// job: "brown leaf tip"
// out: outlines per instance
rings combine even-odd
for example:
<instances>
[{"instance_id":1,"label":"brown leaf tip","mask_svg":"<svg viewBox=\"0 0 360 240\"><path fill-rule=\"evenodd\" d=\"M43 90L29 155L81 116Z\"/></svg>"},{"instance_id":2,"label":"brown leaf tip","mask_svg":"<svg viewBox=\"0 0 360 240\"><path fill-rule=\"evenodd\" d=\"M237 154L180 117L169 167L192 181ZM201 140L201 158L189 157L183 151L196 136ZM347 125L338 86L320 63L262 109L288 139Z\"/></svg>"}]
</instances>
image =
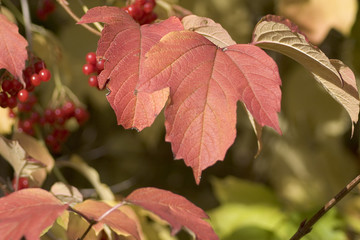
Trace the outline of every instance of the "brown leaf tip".
<instances>
[{"instance_id":1,"label":"brown leaf tip","mask_svg":"<svg viewBox=\"0 0 360 240\"><path fill-rule=\"evenodd\" d=\"M263 21L280 23L285 25L290 29L292 33L295 33L303 35L305 39L310 45L316 49L318 49L318 47L312 44L304 33L300 30L299 26L294 23L290 20L282 16L272 15L270 14L265 16L258 22L263 22Z\"/></svg>"}]
</instances>

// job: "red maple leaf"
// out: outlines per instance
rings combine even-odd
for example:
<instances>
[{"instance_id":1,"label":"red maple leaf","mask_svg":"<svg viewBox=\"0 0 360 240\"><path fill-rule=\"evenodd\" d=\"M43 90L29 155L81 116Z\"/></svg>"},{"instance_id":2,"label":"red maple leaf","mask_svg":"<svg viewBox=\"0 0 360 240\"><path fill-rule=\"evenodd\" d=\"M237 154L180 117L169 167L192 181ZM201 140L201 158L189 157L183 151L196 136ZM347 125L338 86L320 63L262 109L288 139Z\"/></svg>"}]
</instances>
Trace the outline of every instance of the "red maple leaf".
<instances>
[{"instance_id":1,"label":"red maple leaf","mask_svg":"<svg viewBox=\"0 0 360 240\"><path fill-rule=\"evenodd\" d=\"M136 94L135 89L140 78L142 78L142 67L144 60L145 53L166 34L172 31L183 30L180 20L174 17L160 23L140 26L129 14L117 7L95 7L87 12L81 19L80 23L102 22L106 23L99 41L96 55L105 59L105 67L99 76L99 85L102 89L110 79L107 87L110 92L107 96L108 100L115 112L117 117L118 123L127 128L135 128L140 130L151 125L156 117L165 105L168 97L168 89L163 89L150 94L144 92Z\"/></svg>"},{"instance_id":2,"label":"red maple leaf","mask_svg":"<svg viewBox=\"0 0 360 240\"><path fill-rule=\"evenodd\" d=\"M168 191L150 187L148 188L141 188L134 191L125 199L126 201L144 208L154 213L169 223L172 227L172 235L176 234L181 228L183 226L191 230L195 234L197 239L202 240L217 240L218 238L208 222L204 220L208 218L207 214L201 209L196 206L185 198L181 196Z\"/></svg>"},{"instance_id":3,"label":"red maple leaf","mask_svg":"<svg viewBox=\"0 0 360 240\"><path fill-rule=\"evenodd\" d=\"M13 23L8 20L4 15L0 14L0 69L4 68L10 72L14 76L22 80L22 71L25 67L25 62L27 58L27 53L26 48L28 44L26 40L20 35L18 31L18 27Z\"/></svg>"},{"instance_id":4,"label":"red maple leaf","mask_svg":"<svg viewBox=\"0 0 360 240\"><path fill-rule=\"evenodd\" d=\"M30 189L24 189L13 193L0 199L0 233L1 239L21 239L23 236L27 239L40 239L40 236L44 229L52 225L56 218L62 214L68 206L63 204L59 200L50 193L44 190L37 188L32 188Z\"/></svg>"},{"instance_id":5,"label":"red maple leaf","mask_svg":"<svg viewBox=\"0 0 360 240\"><path fill-rule=\"evenodd\" d=\"M147 52L144 64L143 75L139 82L138 91L152 92L168 87L170 88L170 103L165 109L166 141L171 142L176 159L184 158L186 165L191 166L197 183L199 183L202 171L216 162L223 159L228 148L232 145L236 135L236 104L238 100L244 102L247 108L257 122L262 126L266 125L272 127L280 133L277 114L280 110L281 96L280 86L281 82L276 63L262 50L254 45L240 44L229 46L225 48L219 48L198 33L187 31L170 32Z\"/></svg>"}]
</instances>

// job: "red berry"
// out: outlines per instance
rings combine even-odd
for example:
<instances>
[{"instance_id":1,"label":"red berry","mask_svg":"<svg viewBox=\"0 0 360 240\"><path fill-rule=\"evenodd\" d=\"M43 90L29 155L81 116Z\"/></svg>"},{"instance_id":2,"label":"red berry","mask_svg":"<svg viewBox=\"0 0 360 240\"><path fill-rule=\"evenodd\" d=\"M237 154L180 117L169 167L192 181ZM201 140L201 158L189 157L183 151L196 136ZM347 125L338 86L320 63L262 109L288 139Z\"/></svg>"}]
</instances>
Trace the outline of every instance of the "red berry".
<instances>
[{"instance_id":1,"label":"red berry","mask_svg":"<svg viewBox=\"0 0 360 240\"><path fill-rule=\"evenodd\" d=\"M24 69L26 70L23 70L23 74L25 78L30 78L33 73L34 73L34 69L30 66L29 66Z\"/></svg>"},{"instance_id":2,"label":"red berry","mask_svg":"<svg viewBox=\"0 0 360 240\"><path fill-rule=\"evenodd\" d=\"M54 111L51 109L46 109L44 113L44 115L46 122L51 124L55 122L56 118L55 117Z\"/></svg>"},{"instance_id":3,"label":"red berry","mask_svg":"<svg viewBox=\"0 0 360 240\"><path fill-rule=\"evenodd\" d=\"M8 97L6 93L4 92L0 92L0 105L3 109L4 108L8 107Z\"/></svg>"},{"instance_id":4,"label":"red berry","mask_svg":"<svg viewBox=\"0 0 360 240\"><path fill-rule=\"evenodd\" d=\"M26 188L30 187L29 186L29 182L27 177L19 177L18 182L18 186L16 186L16 178L13 179L12 182L13 187L15 191L20 190Z\"/></svg>"},{"instance_id":5,"label":"red berry","mask_svg":"<svg viewBox=\"0 0 360 240\"><path fill-rule=\"evenodd\" d=\"M99 59L96 63L96 67L98 71L102 71L104 69L104 65L105 61L104 59Z\"/></svg>"},{"instance_id":6,"label":"red berry","mask_svg":"<svg viewBox=\"0 0 360 240\"><path fill-rule=\"evenodd\" d=\"M25 89L23 89L19 91L17 95L18 98L20 102L26 102L28 100L29 94L27 90Z\"/></svg>"},{"instance_id":7,"label":"red berry","mask_svg":"<svg viewBox=\"0 0 360 240\"><path fill-rule=\"evenodd\" d=\"M47 69L42 69L39 73L39 74L41 81L47 82L48 81L51 79L51 72Z\"/></svg>"},{"instance_id":8,"label":"red berry","mask_svg":"<svg viewBox=\"0 0 360 240\"><path fill-rule=\"evenodd\" d=\"M41 60L37 62L34 64L34 67L35 73L39 73L41 70L46 68L46 64L42 61Z\"/></svg>"},{"instance_id":9,"label":"red berry","mask_svg":"<svg viewBox=\"0 0 360 240\"><path fill-rule=\"evenodd\" d=\"M131 16L136 20L137 20L141 19L144 14L144 12L142 8L136 5L131 5L129 6L128 7L128 11Z\"/></svg>"},{"instance_id":10,"label":"red berry","mask_svg":"<svg viewBox=\"0 0 360 240\"><path fill-rule=\"evenodd\" d=\"M32 75L30 81L31 79L31 84L34 86L39 86L41 83L41 79L39 75L40 74L36 74L36 73Z\"/></svg>"},{"instance_id":11,"label":"red berry","mask_svg":"<svg viewBox=\"0 0 360 240\"><path fill-rule=\"evenodd\" d=\"M34 123L38 122L40 119L40 114L39 113L34 111L34 112L31 113L30 120Z\"/></svg>"},{"instance_id":12,"label":"red berry","mask_svg":"<svg viewBox=\"0 0 360 240\"><path fill-rule=\"evenodd\" d=\"M31 120L27 119L28 120L20 121L19 123L19 127L20 127L26 132L31 131L33 128L33 122Z\"/></svg>"},{"instance_id":13,"label":"red berry","mask_svg":"<svg viewBox=\"0 0 360 240\"><path fill-rule=\"evenodd\" d=\"M9 109L10 108L15 108L17 105L17 100L15 96L10 96L12 97L9 97L7 101Z\"/></svg>"},{"instance_id":14,"label":"red berry","mask_svg":"<svg viewBox=\"0 0 360 240\"><path fill-rule=\"evenodd\" d=\"M90 52L86 54L86 62L90 64L95 65L97 61L96 56L97 55L93 52Z\"/></svg>"},{"instance_id":15,"label":"red berry","mask_svg":"<svg viewBox=\"0 0 360 240\"><path fill-rule=\"evenodd\" d=\"M92 87L98 87L98 83L97 76L93 75L91 76L90 76L88 80L88 84Z\"/></svg>"},{"instance_id":16,"label":"red berry","mask_svg":"<svg viewBox=\"0 0 360 240\"><path fill-rule=\"evenodd\" d=\"M155 4L151 2L148 2L144 4L143 9L145 13L151 13L153 11Z\"/></svg>"},{"instance_id":17,"label":"red berry","mask_svg":"<svg viewBox=\"0 0 360 240\"><path fill-rule=\"evenodd\" d=\"M9 109L9 117L11 118L15 118L16 117L16 113L11 109Z\"/></svg>"},{"instance_id":18,"label":"red berry","mask_svg":"<svg viewBox=\"0 0 360 240\"><path fill-rule=\"evenodd\" d=\"M89 116L88 112L83 108L78 107L78 108L75 109L74 115L80 125L87 121L89 117Z\"/></svg>"},{"instance_id":19,"label":"red berry","mask_svg":"<svg viewBox=\"0 0 360 240\"><path fill-rule=\"evenodd\" d=\"M3 81L1 87L2 85L2 90L5 92L9 92L13 87L13 81L12 81L8 79L7 79Z\"/></svg>"},{"instance_id":20,"label":"red berry","mask_svg":"<svg viewBox=\"0 0 360 240\"><path fill-rule=\"evenodd\" d=\"M66 103L62 106L62 108L64 115L65 118L69 118L73 116L75 111L75 104L73 102L69 101L68 102L64 102Z\"/></svg>"},{"instance_id":21,"label":"red berry","mask_svg":"<svg viewBox=\"0 0 360 240\"><path fill-rule=\"evenodd\" d=\"M14 95L18 94L18 93L22 88L23 90L23 85L17 80L14 79L13 82L13 91L9 94Z\"/></svg>"},{"instance_id":22,"label":"red berry","mask_svg":"<svg viewBox=\"0 0 360 240\"><path fill-rule=\"evenodd\" d=\"M82 70L85 75L89 75L95 71L95 69L94 65L88 63L84 65L83 66Z\"/></svg>"}]
</instances>

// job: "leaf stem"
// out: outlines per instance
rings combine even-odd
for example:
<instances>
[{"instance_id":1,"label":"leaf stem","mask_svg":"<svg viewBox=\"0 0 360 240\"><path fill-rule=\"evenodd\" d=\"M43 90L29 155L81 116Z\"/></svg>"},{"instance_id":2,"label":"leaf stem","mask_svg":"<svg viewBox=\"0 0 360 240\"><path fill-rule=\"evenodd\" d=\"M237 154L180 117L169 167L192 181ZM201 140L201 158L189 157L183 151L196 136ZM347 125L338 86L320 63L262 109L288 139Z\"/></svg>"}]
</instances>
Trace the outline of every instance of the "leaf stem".
<instances>
[{"instance_id":1,"label":"leaf stem","mask_svg":"<svg viewBox=\"0 0 360 240\"><path fill-rule=\"evenodd\" d=\"M91 229L93 225L94 225L98 222L92 219L90 219L86 216L80 212L73 208L69 206L67 210L73 212L77 214L83 218L88 222L89 222L89 226L88 227L81 237L77 239L79 240L83 240Z\"/></svg>"},{"instance_id":2,"label":"leaf stem","mask_svg":"<svg viewBox=\"0 0 360 240\"><path fill-rule=\"evenodd\" d=\"M360 183L360 175L358 175L348 184L334 197L328 202L316 213L312 216L310 220L304 220L300 225L296 233L292 236L290 240L298 240L300 239L311 231L314 224L327 212L334 206L353 189L356 185Z\"/></svg>"},{"instance_id":3,"label":"leaf stem","mask_svg":"<svg viewBox=\"0 0 360 240\"><path fill-rule=\"evenodd\" d=\"M78 0L78 1L82 7L82 8L85 14L88 10L89 10L87 6L84 4L82 0ZM101 32L103 29L103 28L99 22L94 22L93 24L98 30L99 31Z\"/></svg>"},{"instance_id":4,"label":"leaf stem","mask_svg":"<svg viewBox=\"0 0 360 240\"><path fill-rule=\"evenodd\" d=\"M80 20L80 19L70 8L63 0L58 0L58 2L71 17L77 22L81 21ZM81 26L82 26L91 32L99 36L101 36L101 32L100 32L95 29L91 27L87 24L81 24Z\"/></svg>"},{"instance_id":5,"label":"leaf stem","mask_svg":"<svg viewBox=\"0 0 360 240\"><path fill-rule=\"evenodd\" d=\"M27 0L21 0L21 5L24 22L25 29L27 41L28 41L28 47L31 52L32 48L32 27L30 14L29 5Z\"/></svg>"},{"instance_id":6,"label":"leaf stem","mask_svg":"<svg viewBox=\"0 0 360 240\"><path fill-rule=\"evenodd\" d=\"M113 207L107 211L96 220L99 222L101 221L112 212L122 206L126 204L126 203L127 202L123 201L117 204Z\"/></svg>"}]
</instances>

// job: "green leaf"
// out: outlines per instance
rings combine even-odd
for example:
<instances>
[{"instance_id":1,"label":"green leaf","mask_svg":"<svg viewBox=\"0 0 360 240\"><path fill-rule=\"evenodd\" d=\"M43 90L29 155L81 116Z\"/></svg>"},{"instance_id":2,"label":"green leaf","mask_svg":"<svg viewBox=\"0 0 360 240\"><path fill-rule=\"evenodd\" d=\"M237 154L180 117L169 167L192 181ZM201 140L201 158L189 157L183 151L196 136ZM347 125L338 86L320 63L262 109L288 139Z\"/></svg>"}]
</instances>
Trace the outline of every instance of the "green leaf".
<instances>
[{"instance_id":1,"label":"green leaf","mask_svg":"<svg viewBox=\"0 0 360 240\"><path fill-rule=\"evenodd\" d=\"M269 188L262 184L239 179L232 176L228 176L223 179L214 178L211 180L217 199L222 203L231 203L254 204L264 204L277 205L278 202L274 193Z\"/></svg>"},{"instance_id":2,"label":"green leaf","mask_svg":"<svg viewBox=\"0 0 360 240\"><path fill-rule=\"evenodd\" d=\"M227 203L209 212L210 218L215 231L219 236L220 239L254 239L258 240L267 239L287 239L277 236L282 233L285 228L289 229L287 218L277 207L273 206L257 204L252 205L248 205L233 203ZM288 229L285 233L285 236L291 233ZM296 230L296 226L292 227L290 225L290 229Z\"/></svg>"}]
</instances>

